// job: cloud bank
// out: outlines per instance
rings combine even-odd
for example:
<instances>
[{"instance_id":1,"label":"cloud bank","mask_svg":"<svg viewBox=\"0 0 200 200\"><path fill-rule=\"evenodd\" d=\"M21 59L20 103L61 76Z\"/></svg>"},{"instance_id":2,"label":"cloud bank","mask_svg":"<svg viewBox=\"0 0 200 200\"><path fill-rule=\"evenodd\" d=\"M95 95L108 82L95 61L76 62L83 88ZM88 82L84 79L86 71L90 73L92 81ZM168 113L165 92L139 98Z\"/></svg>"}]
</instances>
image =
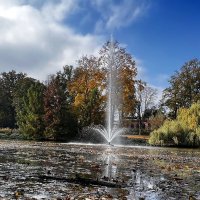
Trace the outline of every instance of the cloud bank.
<instances>
[{"instance_id":1,"label":"cloud bank","mask_svg":"<svg viewBox=\"0 0 200 200\"><path fill-rule=\"evenodd\" d=\"M120 27L127 26L139 17L144 11L147 8L144 0L135 0L131 1L127 0L116 1L112 0L87 0L84 5L82 0L45 0L41 1L35 0L0 0L0 72L7 71L14 69L18 72L24 72L33 77L41 80L45 80L48 74L54 73L59 70L65 65L70 64L74 65L77 60L83 55L97 54L100 48L105 41L105 32L113 30ZM90 12L89 6L99 13L98 17L96 16L95 22L93 25L93 32L89 33L82 33L77 31L76 29L69 25L68 20L71 16L76 15L84 8L86 12ZM96 30L101 29L101 33Z\"/></svg>"},{"instance_id":2,"label":"cloud bank","mask_svg":"<svg viewBox=\"0 0 200 200\"><path fill-rule=\"evenodd\" d=\"M23 1L0 1L0 71L7 71L13 69L25 72L34 77L44 80L49 73L53 73L66 64L73 64L81 55L91 54L97 51L102 42L101 37L89 34L84 35L74 32L74 30L60 22L72 12L76 5L71 2L73 1L62 1L56 4L50 1L40 6L28 4Z\"/></svg>"}]
</instances>

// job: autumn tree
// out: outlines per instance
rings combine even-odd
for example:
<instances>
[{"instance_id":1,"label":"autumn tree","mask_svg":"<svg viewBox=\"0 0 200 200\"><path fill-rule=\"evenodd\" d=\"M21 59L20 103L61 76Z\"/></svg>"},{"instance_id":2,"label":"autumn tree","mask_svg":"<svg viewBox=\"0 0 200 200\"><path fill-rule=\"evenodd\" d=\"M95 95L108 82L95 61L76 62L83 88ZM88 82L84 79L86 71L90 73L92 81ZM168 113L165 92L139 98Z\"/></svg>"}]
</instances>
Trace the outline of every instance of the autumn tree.
<instances>
[{"instance_id":1,"label":"autumn tree","mask_svg":"<svg viewBox=\"0 0 200 200\"><path fill-rule=\"evenodd\" d=\"M125 117L132 116L135 114L136 108L136 103L137 103L135 95L135 84L137 72L136 66L135 62L130 54L128 53L127 52L125 48L120 47L119 43L117 42L108 41L102 48L100 51L100 56L101 64L106 67L107 72L107 76L110 76L109 75L109 69L111 65L113 66L115 74L114 73L115 79L115 87L114 91L115 95L114 99L118 100L117 101L116 103L119 111L120 120L121 120ZM112 53L109 52L112 51Z\"/></svg>"},{"instance_id":2,"label":"autumn tree","mask_svg":"<svg viewBox=\"0 0 200 200\"><path fill-rule=\"evenodd\" d=\"M172 118L176 118L178 109L182 107L186 107L186 108L190 107L192 103L197 102L200 98L200 61L196 59L194 59L184 64L180 71L176 71L174 75L172 75L169 81L170 85L169 87L165 89L163 95L165 104L170 110L170 114Z\"/></svg>"},{"instance_id":3,"label":"autumn tree","mask_svg":"<svg viewBox=\"0 0 200 200\"><path fill-rule=\"evenodd\" d=\"M73 104L75 112L78 118L80 128L87 126L91 124L98 124L103 123L103 119L105 107L105 96L103 95L103 91L105 88L105 74L104 70L100 67L100 60L97 58L93 56L87 57L89 56L84 56L78 61L78 65L74 72L74 75L72 81L70 85L70 91L74 99L74 103Z\"/></svg>"},{"instance_id":4,"label":"autumn tree","mask_svg":"<svg viewBox=\"0 0 200 200\"><path fill-rule=\"evenodd\" d=\"M161 127L163 124L166 118L166 116L161 112L156 112L155 115L151 115L149 119L149 121L151 128L152 131Z\"/></svg>"},{"instance_id":5,"label":"autumn tree","mask_svg":"<svg viewBox=\"0 0 200 200\"><path fill-rule=\"evenodd\" d=\"M167 112L165 108L165 106L164 108L161 100L154 106L150 107L150 109L145 110L143 117L143 119L148 119L148 122L150 126L151 131L155 130L156 129L157 129L162 126L164 122L167 118Z\"/></svg>"},{"instance_id":6,"label":"autumn tree","mask_svg":"<svg viewBox=\"0 0 200 200\"><path fill-rule=\"evenodd\" d=\"M59 72L55 75L51 75L47 83L47 87L44 93L44 113L45 111L44 120L46 129L45 130L45 135L46 139L59 141L60 140L69 140L74 137L77 133L77 126L76 119L73 114L72 112L71 103L72 99L70 95L69 94L68 86L70 82L72 74L72 66L66 66L63 68L63 72Z\"/></svg>"}]
</instances>

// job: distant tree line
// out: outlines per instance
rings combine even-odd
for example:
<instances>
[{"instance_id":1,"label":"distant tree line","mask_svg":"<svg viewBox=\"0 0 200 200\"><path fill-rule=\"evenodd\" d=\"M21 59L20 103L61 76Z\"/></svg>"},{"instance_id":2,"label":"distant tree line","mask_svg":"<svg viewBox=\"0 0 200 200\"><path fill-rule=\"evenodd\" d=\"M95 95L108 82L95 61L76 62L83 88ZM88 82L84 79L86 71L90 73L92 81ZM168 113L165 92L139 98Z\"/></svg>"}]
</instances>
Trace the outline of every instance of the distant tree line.
<instances>
[{"instance_id":1,"label":"distant tree line","mask_svg":"<svg viewBox=\"0 0 200 200\"><path fill-rule=\"evenodd\" d=\"M17 73L16 71L4 72L0 74L0 127L8 127L12 129L18 129L24 138L38 140L54 140L58 141L63 140L67 141L77 137L82 128L91 125L105 124L105 119L107 86L107 66L106 59L109 49L109 41L100 50L99 56L84 56L77 61L77 66L64 66L63 70L49 76L47 81L42 83L38 80L32 78L21 72ZM155 107L155 100L157 91L149 86L141 80L137 80L137 68L134 60L125 48L120 47L119 43L114 42L114 51L117 56L116 64L118 68L118 80L120 83L118 87L120 101L120 119L127 118L148 119L152 123L152 127L157 128L161 126L166 117L175 119L179 108L188 108L200 98L200 65L197 59L191 60L182 67L180 71L175 73L170 79L170 86L164 90L163 98L159 106ZM167 113L165 108L170 111Z\"/></svg>"},{"instance_id":2,"label":"distant tree line","mask_svg":"<svg viewBox=\"0 0 200 200\"><path fill-rule=\"evenodd\" d=\"M38 140L69 140L77 137L77 133L81 131L83 127L93 124L105 124L105 120L107 85L108 68L107 57L109 54L109 48L110 42L106 42L101 49L98 56L83 56L77 63L77 67L68 66L64 66L63 70L49 76L47 81L42 83L38 80L28 77L25 73L13 71L0 73L0 128L7 127L12 129L17 128L24 138ZM146 84L143 82L136 80L137 70L135 62L131 55L127 53L125 48L120 47L119 42L114 42L114 53L116 57L115 64L119 73L117 79L119 83L116 92L121 94L117 96L120 98L120 115L121 119L128 117L135 117L138 113L138 105L142 103L137 95L137 86L140 82L140 92L144 89ZM146 109L150 109L146 102Z\"/></svg>"}]
</instances>

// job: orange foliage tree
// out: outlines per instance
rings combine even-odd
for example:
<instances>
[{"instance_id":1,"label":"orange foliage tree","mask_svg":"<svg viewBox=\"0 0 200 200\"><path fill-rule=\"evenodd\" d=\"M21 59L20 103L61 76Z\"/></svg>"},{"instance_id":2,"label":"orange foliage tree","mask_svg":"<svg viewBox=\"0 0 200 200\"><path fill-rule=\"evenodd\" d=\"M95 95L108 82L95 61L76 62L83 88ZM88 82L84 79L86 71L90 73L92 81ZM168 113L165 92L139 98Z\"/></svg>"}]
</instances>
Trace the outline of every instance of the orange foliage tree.
<instances>
[{"instance_id":1,"label":"orange foliage tree","mask_svg":"<svg viewBox=\"0 0 200 200\"><path fill-rule=\"evenodd\" d=\"M115 41L113 44L113 57L114 57L113 61L113 65L117 71L116 76L116 86L115 91L116 95L116 99L118 99L118 106L120 113L120 119L122 119L125 117L132 116L135 114L136 106L137 100L136 102L135 91L135 86L137 71L135 62L130 54L126 52L126 49L119 46L119 43ZM100 56L101 64L106 67L107 71L109 67L109 57L110 45L111 45L110 41L106 43L105 43L100 51Z\"/></svg>"},{"instance_id":2,"label":"orange foliage tree","mask_svg":"<svg viewBox=\"0 0 200 200\"><path fill-rule=\"evenodd\" d=\"M106 99L107 89L109 70L109 50L110 41L104 44L99 53L99 57L91 56L84 56L78 61L78 65L75 69L73 73L73 77L69 85L69 89L70 93L73 97L73 103L74 111L78 118L80 128L87 126L91 124L104 124L105 115L106 107ZM119 116L121 121L125 117L134 116L136 111L137 102L136 97L136 91L135 87L137 71L135 62L130 54L126 52L125 48L120 47L118 42L114 42L113 45L114 54L113 65L116 70L114 75L116 80L115 91L115 101L117 102L117 106L119 110Z\"/></svg>"},{"instance_id":3,"label":"orange foliage tree","mask_svg":"<svg viewBox=\"0 0 200 200\"><path fill-rule=\"evenodd\" d=\"M70 89L69 89L74 99L74 106L75 112L77 115L80 127L89 126L87 125L94 124L99 124L103 123L105 106L105 95L103 95L103 92L105 88L105 71L104 69L100 67L100 60L96 57L92 56L88 57L89 56L83 56L78 62L78 66L74 71L74 75L70 85Z\"/></svg>"}]
</instances>

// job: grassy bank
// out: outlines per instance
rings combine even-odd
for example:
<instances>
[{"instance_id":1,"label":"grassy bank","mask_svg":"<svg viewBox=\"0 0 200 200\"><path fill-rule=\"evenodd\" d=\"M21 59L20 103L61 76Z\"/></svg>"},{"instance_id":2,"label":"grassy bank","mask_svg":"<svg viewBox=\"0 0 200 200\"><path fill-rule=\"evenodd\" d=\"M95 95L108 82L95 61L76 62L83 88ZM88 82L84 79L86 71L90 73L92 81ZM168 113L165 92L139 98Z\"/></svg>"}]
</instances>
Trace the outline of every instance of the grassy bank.
<instances>
[{"instance_id":1,"label":"grassy bank","mask_svg":"<svg viewBox=\"0 0 200 200\"><path fill-rule=\"evenodd\" d=\"M120 140L122 144L133 145L148 145L149 136L145 135L122 135L120 139Z\"/></svg>"},{"instance_id":2,"label":"grassy bank","mask_svg":"<svg viewBox=\"0 0 200 200\"><path fill-rule=\"evenodd\" d=\"M4 128L0 128L0 139L16 139L20 140L24 138L20 135L18 130L16 129Z\"/></svg>"}]
</instances>

